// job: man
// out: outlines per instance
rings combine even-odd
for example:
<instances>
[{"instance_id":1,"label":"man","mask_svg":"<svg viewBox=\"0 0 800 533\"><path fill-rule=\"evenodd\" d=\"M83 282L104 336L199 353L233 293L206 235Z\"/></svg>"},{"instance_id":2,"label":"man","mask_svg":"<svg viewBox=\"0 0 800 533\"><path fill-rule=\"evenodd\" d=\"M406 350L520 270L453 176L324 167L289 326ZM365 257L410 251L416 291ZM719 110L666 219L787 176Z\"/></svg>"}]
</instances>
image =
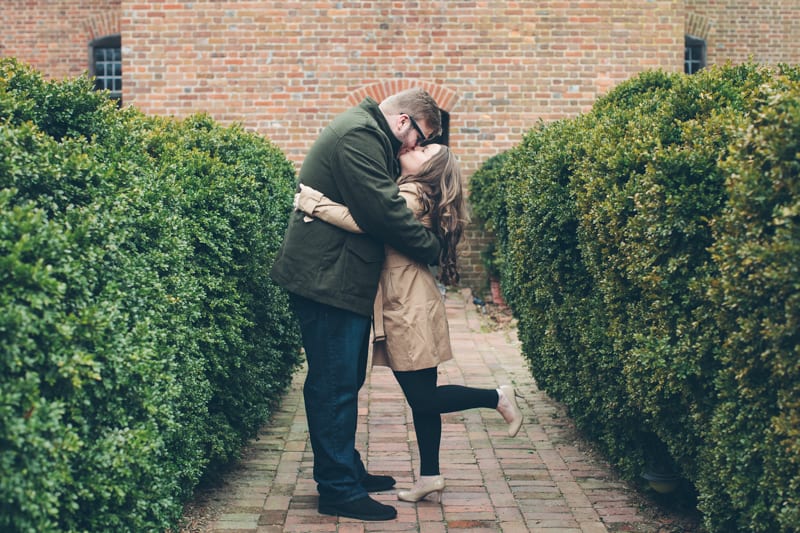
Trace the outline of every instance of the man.
<instances>
[{"instance_id":1,"label":"man","mask_svg":"<svg viewBox=\"0 0 800 533\"><path fill-rule=\"evenodd\" d=\"M397 156L441 134L441 114L433 98L422 89L409 89L386 98L380 104L369 98L335 118L322 132L303 162L299 181L320 191L333 200L346 205L364 234L351 233L317 220L305 222L300 211L292 213L283 244L271 272L273 279L289 292L292 307L299 320L308 366L304 395L310 438L314 455L314 478L318 485L320 513L366 520L389 520L396 517L396 509L371 498L367 493L391 489L396 481L392 477L368 474L355 447L358 391L365 381L371 315L386 244L421 262L432 264L438 260L440 244L434 235L417 221L400 196L395 182L398 172Z\"/></svg>"}]
</instances>

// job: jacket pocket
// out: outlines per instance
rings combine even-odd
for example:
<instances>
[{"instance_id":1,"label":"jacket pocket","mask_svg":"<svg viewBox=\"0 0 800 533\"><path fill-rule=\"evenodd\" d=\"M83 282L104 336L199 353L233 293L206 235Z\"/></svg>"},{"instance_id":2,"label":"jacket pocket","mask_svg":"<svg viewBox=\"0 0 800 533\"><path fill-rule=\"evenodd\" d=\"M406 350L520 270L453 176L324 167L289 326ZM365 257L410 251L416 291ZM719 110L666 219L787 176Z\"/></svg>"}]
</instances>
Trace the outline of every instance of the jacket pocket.
<instances>
[{"instance_id":1,"label":"jacket pocket","mask_svg":"<svg viewBox=\"0 0 800 533\"><path fill-rule=\"evenodd\" d=\"M358 238L351 238L347 240L344 249L344 267L341 272L342 288L345 293L354 297L373 299L376 293L381 269L384 258L384 252L383 245L360 235Z\"/></svg>"}]
</instances>

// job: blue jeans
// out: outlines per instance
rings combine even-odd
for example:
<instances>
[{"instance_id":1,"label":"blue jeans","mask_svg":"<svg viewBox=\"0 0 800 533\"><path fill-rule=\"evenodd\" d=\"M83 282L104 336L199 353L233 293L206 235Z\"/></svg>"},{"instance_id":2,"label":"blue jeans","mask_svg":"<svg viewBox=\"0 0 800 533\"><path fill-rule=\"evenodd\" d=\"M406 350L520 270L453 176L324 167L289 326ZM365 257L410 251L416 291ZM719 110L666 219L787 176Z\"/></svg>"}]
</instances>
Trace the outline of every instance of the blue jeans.
<instances>
[{"instance_id":1,"label":"blue jeans","mask_svg":"<svg viewBox=\"0 0 800 533\"><path fill-rule=\"evenodd\" d=\"M368 495L360 483L367 474L360 455L355 448L358 392L365 381L370 327L370 318L324 304L290 293L290 302L299 321L308 368L304 389L304 398L310 439L314 455L313 473L320 496L320 503L331 504L345 503Z\"/></svg>"}]
</instances>

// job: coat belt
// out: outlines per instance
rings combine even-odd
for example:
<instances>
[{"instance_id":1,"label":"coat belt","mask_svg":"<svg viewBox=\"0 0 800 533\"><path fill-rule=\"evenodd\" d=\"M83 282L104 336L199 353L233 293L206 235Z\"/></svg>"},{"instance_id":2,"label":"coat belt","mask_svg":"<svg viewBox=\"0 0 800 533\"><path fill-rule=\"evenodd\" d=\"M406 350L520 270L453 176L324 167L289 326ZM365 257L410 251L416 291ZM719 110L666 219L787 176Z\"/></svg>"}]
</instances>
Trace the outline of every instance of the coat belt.
<instances>
[{"instance_id":1,"label":"coat belt","mask_svg":"<svg viewBox=\"0 0 800 533\"><path fill-rule=\"evenodd\" d=\"M373 307L373 329L374 335L373 342L378 342L385 341L386 337L384 329L383 310L383 304L382 287L379 286L375 299Z\"/></svg>"}]
</instances>

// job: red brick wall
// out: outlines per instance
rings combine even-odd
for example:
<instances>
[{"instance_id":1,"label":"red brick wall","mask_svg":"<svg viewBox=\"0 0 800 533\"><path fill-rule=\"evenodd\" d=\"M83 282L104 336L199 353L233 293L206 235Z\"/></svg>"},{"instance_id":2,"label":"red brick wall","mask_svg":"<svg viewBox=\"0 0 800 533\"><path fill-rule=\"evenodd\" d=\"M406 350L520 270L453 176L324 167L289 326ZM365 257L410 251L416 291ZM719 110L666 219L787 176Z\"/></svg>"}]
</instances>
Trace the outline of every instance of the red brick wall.
<instances>
[{"instance_id":1,"label":"red brick wall","mask_svg":"<svg viewBox=\"0 0 800 533\"><path fill-rule=\"evenodd\" d=\"M675 0L615 2L617 8L605 7L609 2L532 1L312 2L305 0L266 3L256 1L136 2L123 0L122 33L124 49L125 99L147 112L181 115L204 109L223 121L238 121L258 130L279 144L292 159L299 161L319 128L351 102L350 95L366 86L380 87L393 80L399 88L415 82L457 93L451 112L451 140L468 167L513 144L536 120L563 117L589 108L597 95L642 69L660 67L675 71L682 68L684 14Z\"/></svg>"},{"instance_id":2,"label":"red brick wall","mask_svg":"<svg viewBox=\"0 0 800 533\"><path fill-rule=\"evenodd\" d=\"M269 3L232 1L180 3L123 1L122 40L124 46L125 100L147 112L182 115L204 109L223 122L239 121L270 138L298 163L319 130L334 116L366 93L376 97L417 83L425 86L433 95L449 95L440 105L450 113L450 143L460 156L467 176L485 159L518 143L523 133L539 119L547 120L572 115L590 108L595 98L617 83L646 68L682 69L684 14L675 0L613 2L620 7L607 7L608 2L407 1L325 2L302 0ZM462 262L465 284L484 284L479 254L486 241L474 231L469 232Z\"/></svg>"},{"instance_id":3,"label":"red brick wall","mask_svg":"<svg viewBox=\"0 0 800 533\"><path fill-rule=\"evenodd\" d=\"M770 64L785 63L795 64L800 63L800 0L761 0L755 1L733 0L687 0L687 33L705 39L707 44L707 57L709 64L721 64L727 61L741 63L750 60L760 63Z\"/></svg>"},{"instance_id":4,"label":"red brick wall","mask_svg":"<svg viewBox=\"0 0 800 533\"><path fill-rule=\"evenodd\" d=\"M87 71L89 64L89 43L96 38L119 33L120 0L0 0L0 18L2 25L0 36L0 54L4 57L15 57L33 66L52 78L74 77Z\"/></svg>"},{"instance_id":5,"label":"red brick wall","mask_svg":"<svg viewBox=\"0 0 800 533\"><path fill-rule=\"evenodd\" d=\"M123 52L123 99L146 113L181 116L204 111L223 123L237 122L270 138L298 165L318 132L333 116L366 95L379 97L414 84L426 87L450 115L450 144L460 156L467 177L486 159L519 143L521 136L539 120L549 121L587 111L599 95L644 69L683 70L684 35L688 28L708 33L710 61L745 60L749 50L759 50L758 60L798 62L798 0L597 0L593 1L529 0L325 1L197 0L1 0L0 9L5 31L0 38L0 54L17 56L54 77L79 74L87 69L89 40L111 33L121 33ZM484 282L479 253L487 237L469 231L463 261L465 285L481 286Z\"/></svg>"}]
</instances>

